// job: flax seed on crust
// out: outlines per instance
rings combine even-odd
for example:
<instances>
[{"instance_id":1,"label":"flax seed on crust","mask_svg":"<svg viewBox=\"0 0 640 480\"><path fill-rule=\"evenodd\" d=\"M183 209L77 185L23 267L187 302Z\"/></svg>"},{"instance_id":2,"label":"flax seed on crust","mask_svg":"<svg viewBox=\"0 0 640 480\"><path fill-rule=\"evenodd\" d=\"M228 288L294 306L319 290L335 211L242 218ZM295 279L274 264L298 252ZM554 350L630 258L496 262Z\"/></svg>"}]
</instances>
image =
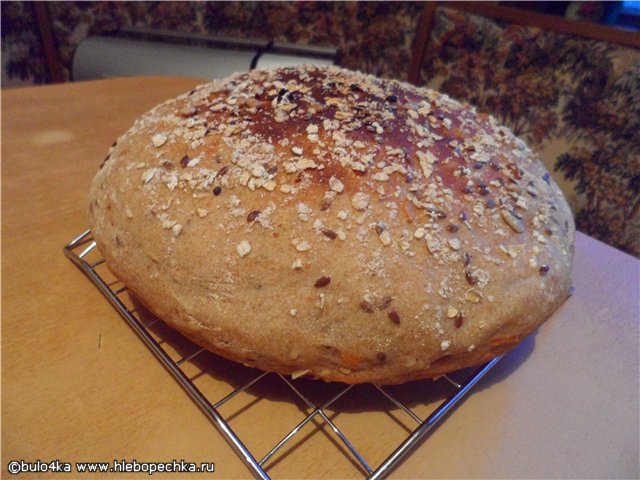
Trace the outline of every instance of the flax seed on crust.
<instances>
[{"instance_id":1,"label":"flax seed on crust","mask_svg":"<svg viewBox=\"0 0 640 480\"><path fill-rule=\"evenodd\" d=\"M197 87L194 91L167 101L145 114L119 139L90 186L90 222L97 245L112 272L159 318L206 348L235 361L266 370L351 383L371 382L389 384L436 376L483 362L513 347L554 313L569 294L574 225L567 203L533 151L492 118L437 92L334 67L297 67L244 73Z\"/></svg>"}]
</instances>

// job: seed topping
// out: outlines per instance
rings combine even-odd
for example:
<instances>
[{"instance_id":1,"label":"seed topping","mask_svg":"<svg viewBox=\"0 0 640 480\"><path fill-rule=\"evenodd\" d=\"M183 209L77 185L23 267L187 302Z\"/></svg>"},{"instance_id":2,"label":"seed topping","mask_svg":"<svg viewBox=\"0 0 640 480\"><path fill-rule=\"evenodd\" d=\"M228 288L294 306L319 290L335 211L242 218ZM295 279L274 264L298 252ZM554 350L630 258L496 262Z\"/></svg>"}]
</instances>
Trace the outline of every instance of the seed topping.
<instances>
[{"instance_id":1,"label":"seed topping","mask_svg":"<svg viewBox=\"0 0 640 480\"><path fill-rule=\"evenodd\" d=\"M154 147L158 148L162 146L166 143L167 139L166 135L160 134L155 134L152 138L152 143Z\"/></svg>"},{"instance_id":2,"label":"seed topping","mask_svg":"<svg viewBox=\"0 0 640 480\"><path fill-rule=\"evenodd\" d=\"M246 256L250 253L252 249L250 244L247 240L243 240L237 245L236 249L238 254L241 258Z\"/></svg>"},{"instance_id":3,"label":"seed topping","mask_svg":"<svg viewBox=\"0 0 640 480\"><path fill-rule=\"evenodd\" d=\"M252 210L247 216L247 221L251 223L252 222L256 221L260 215L261 211L259 210Z\"/></svg>"},{"instance_id":4,"label":"seed topping","mask_svg":"<svg viewBox=\"0 0 640 480\"><path fill-rule=\"evenodd\" d=\"M399 325L400 323L400 317L397 311L393 310L388 313L388 316L392 323Z\"/></svg>"},{"instance_id":5,"label":"seed topping","mask_svg":"<svg viewBox=\"0 0 640 480\"><path fill-rule=\"evenodd\" d=\"M331 280L331 278L327 276L322 276L315 282L314 286L318 288L322 288L330 284Z\"/></svg>"},{"instance_id":6,"label":"seed topping","mask_svg":"<svg viewBox=\"0 0 640 480\"><path fill-rule=\"evenodd\" d=\"M331 190L335 192L340 193L344 191L344 184L338 179L334 176L332 176L329 180L329 186Z\"/></svg>"},{"instance_id":7,"label":"seed topping","mask_svg":"<svg viewBox=\"0 0 640 480\"><path fill-rule=\"evenodd\" d=\"M357 210L364 210L368 207L370 200L370 195L362 192L357 192L353 194L351 200L352 206Z\"/></svg>"},{"instance_id":8,"label":"seed topping","mask_svg":"<svg viewBox=\"0 0 640 480\"><path fill-rule=\"evenodd\" d=\"M332 240L336 239L338 236L338 234L332 230L328 229L324 229L321 231L323 235Z\"/></svg>"},{"instance_id":9,"label":"seed topping","mask_svg":"<svg viewBox=\"0 0 640 480\"><path fill-rule=\"evenodd\" d=\"M374 311L373 305L371 303L366 300L362 300L359 305L362 310L367 313L373 313Z\"/></svg>"},{"instance_id":10,"label":"seed topping","mask_svg":"<svg viewBox=\"0 0 640 480\"><path fill-rule=\"evenodd\" d=\"M474 285L476 284L478 280L474 273L470 270L466 270L465 272L465 276L466 280L469 284L470 285Z\"/></svg>"}]
</instances>

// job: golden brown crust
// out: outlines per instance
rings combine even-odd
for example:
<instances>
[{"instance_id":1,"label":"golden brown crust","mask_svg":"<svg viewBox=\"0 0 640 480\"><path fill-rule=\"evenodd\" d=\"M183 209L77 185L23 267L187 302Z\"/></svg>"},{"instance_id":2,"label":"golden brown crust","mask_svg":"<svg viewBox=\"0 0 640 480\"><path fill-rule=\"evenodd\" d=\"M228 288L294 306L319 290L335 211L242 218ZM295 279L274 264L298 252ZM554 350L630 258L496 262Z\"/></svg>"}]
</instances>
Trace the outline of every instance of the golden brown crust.
<instances>
[{"instance_id":1,"label":"golden brown crust","mask_svg":"<svg viewBox=\"0 0 640 480\"><path fill-rule=\"evenodd\" d=\"M116 144L92 183L90 211L92 231L110 269L158 316L197 342L226 357L267 370L348 382L394 383L435 376L484 361L514 346L557 309L569 293L574 223L561 192L532 153L519 139L492 119L439 93L336 68L301 67L247 73L199 87L146 113Z\"/></svg>"}]
</instances>

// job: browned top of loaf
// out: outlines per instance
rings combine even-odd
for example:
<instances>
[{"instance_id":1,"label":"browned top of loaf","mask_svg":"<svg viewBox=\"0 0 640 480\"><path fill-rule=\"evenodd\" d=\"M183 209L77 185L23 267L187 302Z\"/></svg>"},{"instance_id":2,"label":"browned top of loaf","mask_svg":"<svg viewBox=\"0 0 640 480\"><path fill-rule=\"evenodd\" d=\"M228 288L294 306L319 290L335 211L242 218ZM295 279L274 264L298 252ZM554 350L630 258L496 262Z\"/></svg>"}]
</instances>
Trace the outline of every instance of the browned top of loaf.
<instances>
[{"instance_id":1,"label":"browned top of loaf","mask_svg":"<svg viewBox=\"0 0 640 480\"><path fill-rule=\"evenodd\" d=\"M202 279L215 274L226 287L208 289L216 302L246 302L233 287L235 272L244 270L259 283L268 282L267 273L303 283L304 296L285 280L291 299L286 291L267 308L272 323L317 322L326 328L331 318L360 315L371 323L386 321L381 336L396 335L386 330L410 321L418 325L404 341L451 354L473 351L476 343L489 342L501 327L488 328L492 310L501 311L504 292L509 292L510 301L522 302L510 288L520 282L535 293L521 299L559 298L567 293L574 224L561 193L528 147L494 119L437 92L336 68L299 67L246 73L201 86L146 113L117 143L93 185L92 221L96 229L96 205L111 218L121 238L137 228L131 225L142 217L157 239L152 256L192 261L190 275ZM311 360L273 368L310 370L313 375L349 381L347 370L359 368L353 358L344 365L315 367ZM392 363L387 339L373 346L371 363ZM427 330L432 337L427 346L418 337ZM214 266L208 255L222 258ZM404 371L398 378L414 378ZM529 328L545 319L535 318ZM334 255L341 265L331 265ZM338 278L340 272L354 278Z\"/></svg>"}]
</instances>

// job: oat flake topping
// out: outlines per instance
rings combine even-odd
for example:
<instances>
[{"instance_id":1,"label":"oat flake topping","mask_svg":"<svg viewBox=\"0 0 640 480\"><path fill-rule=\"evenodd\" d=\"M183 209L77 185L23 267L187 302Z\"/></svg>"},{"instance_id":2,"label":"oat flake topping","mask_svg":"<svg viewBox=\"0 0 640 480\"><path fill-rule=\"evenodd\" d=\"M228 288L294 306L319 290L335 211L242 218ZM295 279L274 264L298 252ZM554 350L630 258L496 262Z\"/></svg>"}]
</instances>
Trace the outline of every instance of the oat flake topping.
<instances>
[{"instance_id":1,"label":"oat flake topping","mask_svg":"<svg viewBox=\"0 0 640 480\"><path fill-rule=\"evenodd\" d=\"M425 292L433 300L425 310L434 309L442 320L454 319L461 330L472 324L473 311L465 307L486 303L485 291L492 283L486 265L513 265L534 271L541 282L550 275L549 251L560 248L557 231L568 228L557 221L554 203L540 201L541 194L555 188L546 175L534 175L525 166L537 161L535 155L507 129L498 125L493 118L433 91L336 68L297 67L237 74L230 78L203 85L173 101L160 105L136 122L131 132L146 132L154 160L132 166L150 203L143 207L158 219L164 233L180 243L200 221L226 233L239 232L247 237L235 245L236 261L249 255L264 235L282 236L283 248L291 253L284 268L297 276L313 264L313 254L348 242L364 274L384 280L390 264L397 264L400 258L430 258L436 267L448 266L449 275L438 285L425 285ZM388 292L363 290L359 308L366 313L377 312L376 301L393 291L393 285L386 283ZM329 292L338 279L331 273L331 286L323 275L315 285ZM158 199L169 191L175 193L175 201L167 203ZM236 195L239 191L252 192L250 203ZM536 240L534 249L521 239L526 235ZM447 351L453 343L441 338L440 348ZM478 239L489 235L500 240L489 244ZM322 297L323 309L334 299L328 294ZM183 195L190 197L194 208L186 209ZM283 214L292 224L282 228ZM393 319L404 317L404 312L394 312ZM184 145L177 154L175 145ZM116 145L112 157L120 153Z\"/></svg>"}]
</instances>

